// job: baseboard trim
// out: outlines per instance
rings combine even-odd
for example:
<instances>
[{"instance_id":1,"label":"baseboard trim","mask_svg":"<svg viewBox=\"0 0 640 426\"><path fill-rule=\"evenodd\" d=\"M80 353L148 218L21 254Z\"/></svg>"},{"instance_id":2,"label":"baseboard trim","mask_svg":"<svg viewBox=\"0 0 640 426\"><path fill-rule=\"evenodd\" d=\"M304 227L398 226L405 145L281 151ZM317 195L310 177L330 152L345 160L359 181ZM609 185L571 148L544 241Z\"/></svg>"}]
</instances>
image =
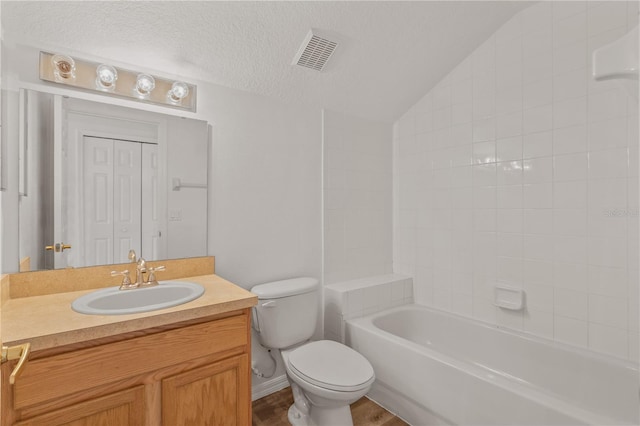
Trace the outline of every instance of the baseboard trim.
<instances>
[{"instance_id":1,"label":"baseboard trim","mask_svg":"<svg viewBox=\"0 0 640 426\"><path fill-rule=\"evenodd\" d=\"M254 386L252 386L252 401L259 399L288 387L290 385L285 374L272 378L267 381Z\"/></svg>"}]
</instances>

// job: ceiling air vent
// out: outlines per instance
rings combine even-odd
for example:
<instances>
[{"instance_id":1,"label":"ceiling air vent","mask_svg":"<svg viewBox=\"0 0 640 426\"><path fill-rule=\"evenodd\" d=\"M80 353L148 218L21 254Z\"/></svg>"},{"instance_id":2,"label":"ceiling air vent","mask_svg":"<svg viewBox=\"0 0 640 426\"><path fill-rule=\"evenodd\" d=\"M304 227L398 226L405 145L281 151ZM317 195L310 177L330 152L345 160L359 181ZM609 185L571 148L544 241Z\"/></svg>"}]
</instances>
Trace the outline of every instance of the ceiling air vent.
<instances>
[{"instance_id":1,"label":"ceiling air vent","mask_svg":"<svg viewBox=\"0 0 640 426\"><path fill-rule=\"evenodd\" d=\"M310 30L300 48L293 61L292 64L322 72L327 62L337 47L337 43L321 36L314 30Z\"/></svg>"}]
</instances>

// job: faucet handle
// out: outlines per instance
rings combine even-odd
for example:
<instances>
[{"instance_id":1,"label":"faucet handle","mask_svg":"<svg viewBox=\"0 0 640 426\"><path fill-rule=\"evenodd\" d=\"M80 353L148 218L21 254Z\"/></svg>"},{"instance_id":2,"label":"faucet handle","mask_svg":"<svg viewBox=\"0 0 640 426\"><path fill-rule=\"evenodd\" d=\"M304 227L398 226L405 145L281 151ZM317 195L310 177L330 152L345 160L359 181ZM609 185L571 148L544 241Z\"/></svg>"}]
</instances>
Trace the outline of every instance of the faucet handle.
<instances>
[{"instance_id":1,"label":"faucet handle","mask_svg":"<svg viewBox=\"0 0 640 426\"><path fill-rule=\"evenodd\" d=\"M158 266L156 267L151 267L147 268L148 274L148 281L147 281L149 285L156 285L158 284L157 280L155 276L155 272L162 271L166 270L165 266Z\"/></svg>"},{"instance_id":2,"label":"faucet handle","mask_svg":"<svg viewBox=\"0 0 640 426\"><path fill-rule=\"evenodd\" d=\"M135 285L131 283L129 270L125 270L121 272L113 271L111 271L111 275L112 277L119 276L123 276L123 279L121 284L120 289L125 289L130 288Z\"/></svg>"}]
</instances>

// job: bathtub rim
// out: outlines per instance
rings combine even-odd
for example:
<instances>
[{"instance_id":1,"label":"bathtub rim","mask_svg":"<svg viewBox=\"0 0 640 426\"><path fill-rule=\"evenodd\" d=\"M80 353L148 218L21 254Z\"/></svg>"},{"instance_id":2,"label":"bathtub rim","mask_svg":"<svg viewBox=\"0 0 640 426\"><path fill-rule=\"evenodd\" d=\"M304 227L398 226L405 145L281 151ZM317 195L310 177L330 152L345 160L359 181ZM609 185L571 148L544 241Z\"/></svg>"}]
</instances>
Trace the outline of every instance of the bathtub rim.
<instances>
[{"instance_id":1,"label":"bathtub rim","mask_svg":"<svg viewBox=\"0 0 640 426\"><path fill-rule=\"evenodd\" d=\"M394 312L414 309L421 310L431 311L437 314L457 319L492 330L514 335L518 337L532 342L554 347L598 361L615 364L624 368L640 373L640 362L622 358L612 355L595 352L581 347L535 335L478 319L443 310L430 306L413 303L389 308L378 312L360 317L345 320L346 322L360 325L367 324L390 336L394 336L406 341L410 341L380 328L373 323L375 319Z\"/></svg>"}]
</instances>

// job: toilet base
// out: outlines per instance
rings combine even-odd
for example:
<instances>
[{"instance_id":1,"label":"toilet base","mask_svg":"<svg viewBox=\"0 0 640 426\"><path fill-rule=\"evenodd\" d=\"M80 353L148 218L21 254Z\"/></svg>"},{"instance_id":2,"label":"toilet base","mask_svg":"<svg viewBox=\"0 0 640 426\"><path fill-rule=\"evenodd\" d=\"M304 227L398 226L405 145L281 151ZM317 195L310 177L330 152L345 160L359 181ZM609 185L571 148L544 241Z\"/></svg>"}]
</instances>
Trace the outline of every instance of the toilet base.
<instances>
[{"instance_id":1,"label":"toilet base","mask_svg":"<svg viewBox=\"0 0 640 426\"><path fill-rule=\"evenodd\" d=\"M288 410L288 419L290 424L294 426L311 426L309 416L302 413L298 409L293 403Z\"/></svg>"},{"instance_id":2,"label":"toilet base","mask_svg":"<svg viewBox=\"0 0 640 426\"><path fill-rule=\"evenodd\" d=\"M309 416L314 425L323 426L353 426L353 422L349 404L337 407L323 407L313 406Z\"/></svg>"},{"instance_id":3,"label":"toilet base","mask_svg":"<svg viewBox=\"0 0 640 426\"><path fill-rule=\"evenodd\" d=\"M288 410L288 419L291 425L296 426L353 426L353 422L350 409L350 406L334 407L313 407L309 415L302 413L293 403Z\"/></svg>"}]
</instances>

